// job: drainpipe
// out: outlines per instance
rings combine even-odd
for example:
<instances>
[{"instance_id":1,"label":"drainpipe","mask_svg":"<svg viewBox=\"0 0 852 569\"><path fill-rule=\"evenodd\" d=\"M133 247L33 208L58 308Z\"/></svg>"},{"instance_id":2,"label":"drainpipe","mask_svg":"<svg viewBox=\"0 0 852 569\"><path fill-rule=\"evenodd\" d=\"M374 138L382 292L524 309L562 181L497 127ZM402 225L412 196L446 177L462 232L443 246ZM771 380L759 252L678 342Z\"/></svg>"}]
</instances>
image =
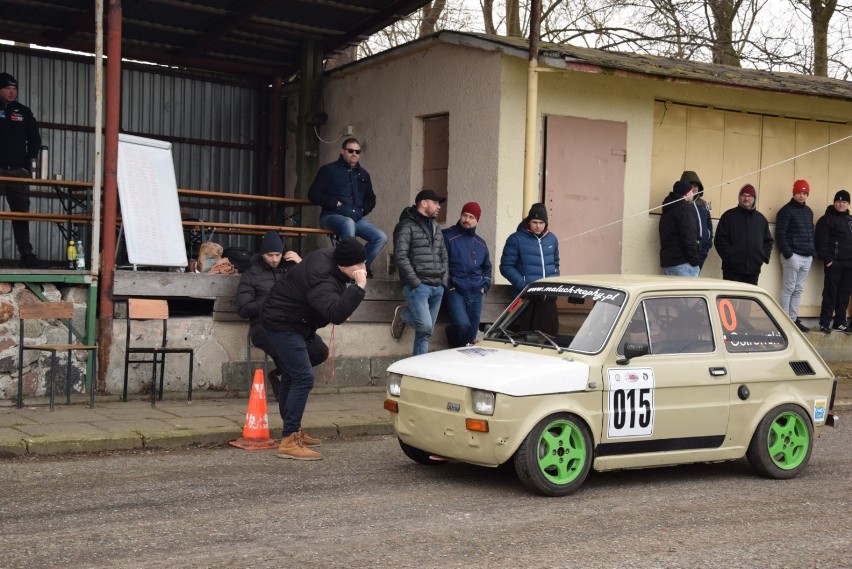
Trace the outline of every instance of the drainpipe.
<instances>
[{"instance_id":1,"label":"drainpipe","mask_svg":"<svg viewBox=\"0 0 852 569\"><path fill-rule=\"evenodd\" d=\"M117 202L117 166L118 136L120 124L121 60L122 20L121 0L108 0L108 18L106 104L103 205L104 209L101 284L99 292L98 345L98 388L102 391L106 391L106 378L109 367L109 356L112 340L112 325L114 314L114 304L112 298L115 265Z\"/></svg>"},{"instance_id":2,"label":"drainpipe","mask_svg":"<svg viewBox=\"0 0 852 569\"><path fill-rule=\"evenodd\" d=\"M284 193L281 188L281 142L283 134L281 127L281 96L283 81L282 76L276 76L273 80L272 87L270 116L271 130L271 150L270 148L271 157L270 161L271 165L269 192L269 196L279 197L283 197Z\"/></svg>"},{"instance_id":3,"label":"drainpipe","mask_svg":"<svg viewBox=\"0 0 852 569\"><path fill-rule=\"evenodd\" d=\"M535 183L538 170L536 169L538 112L537 104L538 98L537 71L538 44L541 10L541 0L533 0L531 6L530 25L529 60L528 71L525 140L523 191L523 212L528 212L533 203L538 201L538 193Z\"/></svg>"}]
</instances>

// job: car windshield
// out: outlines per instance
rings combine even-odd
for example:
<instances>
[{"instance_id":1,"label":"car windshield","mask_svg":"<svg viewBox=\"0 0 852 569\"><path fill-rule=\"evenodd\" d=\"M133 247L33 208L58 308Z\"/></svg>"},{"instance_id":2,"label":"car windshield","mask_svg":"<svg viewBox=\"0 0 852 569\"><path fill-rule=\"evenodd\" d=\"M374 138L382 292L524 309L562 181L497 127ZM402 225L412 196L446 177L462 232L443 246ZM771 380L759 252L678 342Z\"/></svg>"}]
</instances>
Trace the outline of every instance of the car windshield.
<instances>
[{"instance_id":1,"label":"car windshield","mask_svg":"<svg viewBox=\"0 0 852 569\"><path fill-rule=\"evenodd\" d=\"M586 353L596 353L602 350L624 305L626 298L626 292L613 289L584 285L548 283L530 285L509 307L486 333L485 339L505 342L514 345L535 345L552 349Z\"/></svg>"}]
</instances>

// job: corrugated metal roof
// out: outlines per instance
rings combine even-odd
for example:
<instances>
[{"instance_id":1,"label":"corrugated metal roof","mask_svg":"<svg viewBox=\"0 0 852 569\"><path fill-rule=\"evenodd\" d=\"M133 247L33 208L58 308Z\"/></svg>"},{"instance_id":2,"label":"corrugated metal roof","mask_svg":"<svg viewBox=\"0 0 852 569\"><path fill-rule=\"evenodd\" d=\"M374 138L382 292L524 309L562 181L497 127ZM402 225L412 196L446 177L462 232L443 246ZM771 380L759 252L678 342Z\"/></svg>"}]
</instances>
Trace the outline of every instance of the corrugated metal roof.
<instances>
[{"instance_id":1,"label":"corrugated metal roof","mask_svg":"<svg viewBox=\"0 0 852 569\"><path fill-rule=\"evenodd\" d=\"M427 0L122 0L122 57L170 65L246 75L287 77L298 71L302 43L309 41L318 41L326 55L345 49L423 6ZM94 0L2 0L0 6L4 21L0 35L4 39L93 53L95 42Z\"/></svg>"}]
</instances>

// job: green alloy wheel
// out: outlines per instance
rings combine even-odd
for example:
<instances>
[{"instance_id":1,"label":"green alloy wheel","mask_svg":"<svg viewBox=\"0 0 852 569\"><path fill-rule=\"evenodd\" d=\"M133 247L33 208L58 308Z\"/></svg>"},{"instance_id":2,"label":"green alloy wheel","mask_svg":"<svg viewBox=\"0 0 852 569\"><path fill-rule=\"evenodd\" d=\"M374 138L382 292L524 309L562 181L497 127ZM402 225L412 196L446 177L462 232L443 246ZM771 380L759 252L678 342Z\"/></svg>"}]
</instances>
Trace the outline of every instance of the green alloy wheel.
<instances>
[{"instance_id":1,"label":"green alloy wheel","mask_svg":"<svg viewBox=\"0 0 852 569\"><path fill-rule=\"evenodd\" d=\"M798 475L807 465L813 446L813 428L809 417L803 409L795 405L788 404L777 407L767 414L760 422L754 434L747 453L747 458L754 469L763 476L778 479L789 479Z\"/></svg>"},{"instance_id":2,"label":"green alloy wheel","mask_svg":"<svg viewBox=\"0 0 852 569\"><path fill-rule=\"evenodd\" d=\"M588 474L592 459L592 442L588 429L583 421L575 415L567 413L560 413L546 418L539 422L526 437L515 454L515 466L517 474L525 488L535 493L547 496L564 496L572 493L580 487Z\"/></svg>"}]
</instances>

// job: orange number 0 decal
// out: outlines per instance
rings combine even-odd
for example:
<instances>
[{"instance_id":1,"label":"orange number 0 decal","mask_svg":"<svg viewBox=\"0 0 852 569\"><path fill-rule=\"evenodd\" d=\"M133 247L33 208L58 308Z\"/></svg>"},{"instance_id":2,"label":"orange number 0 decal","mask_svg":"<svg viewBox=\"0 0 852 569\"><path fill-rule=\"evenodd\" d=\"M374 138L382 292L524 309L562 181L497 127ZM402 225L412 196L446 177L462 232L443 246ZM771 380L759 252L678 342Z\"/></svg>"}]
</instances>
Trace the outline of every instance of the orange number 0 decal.
<instances>
[{"instance_id":1,"label":"orange number 0 decal","mask_svg":"<svg viewBox=\"0 0 852 569\"><path fill-rule=\"evenodd\" d=\"M730 300L726 299L719 300L718 306L721 322L726 331L731 332L735 331L737 326L736 314Z\"/></svg>"}]
</instances>

